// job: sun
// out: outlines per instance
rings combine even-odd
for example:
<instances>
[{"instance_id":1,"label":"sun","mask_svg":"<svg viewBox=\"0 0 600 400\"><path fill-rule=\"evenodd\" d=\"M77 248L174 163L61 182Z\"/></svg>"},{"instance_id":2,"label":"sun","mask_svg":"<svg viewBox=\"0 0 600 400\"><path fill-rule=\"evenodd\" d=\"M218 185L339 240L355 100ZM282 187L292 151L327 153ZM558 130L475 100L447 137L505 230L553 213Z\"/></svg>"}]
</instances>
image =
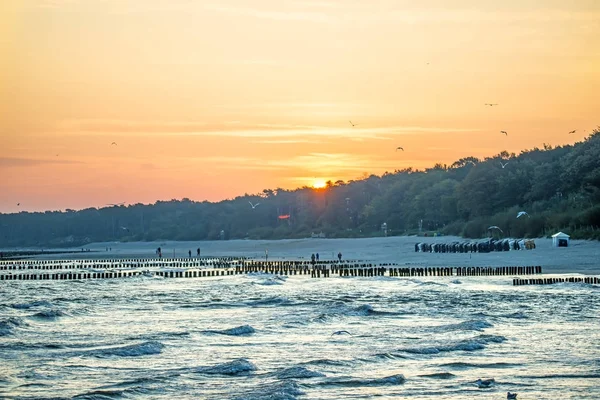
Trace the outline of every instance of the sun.
<instances>
[{"instance_id":1,"label":"sun","mask_svg":"<svg viewBox=\"0 0 600 400\"><path fill-rule=\"evenodd\" d=\"M312 184L312 187L316 189L324 188L327 185L325 180L323 179L315 179Z\"/></svg>"}]
</instances>

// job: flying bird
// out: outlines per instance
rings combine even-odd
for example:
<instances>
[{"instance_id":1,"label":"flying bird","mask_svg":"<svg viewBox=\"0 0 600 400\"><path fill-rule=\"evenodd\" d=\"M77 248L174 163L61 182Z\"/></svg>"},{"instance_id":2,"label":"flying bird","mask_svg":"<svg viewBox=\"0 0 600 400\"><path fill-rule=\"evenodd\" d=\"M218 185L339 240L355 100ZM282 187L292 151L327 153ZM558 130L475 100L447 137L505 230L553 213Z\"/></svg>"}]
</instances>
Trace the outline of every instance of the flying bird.
<instances>
[{"instance_id":1,"label":"flying bird","mask_svg":"<svg viewBox=\"0 0 600 400\"><path fill-rule=\"evenodd\" d=\"M465 164L465 165L469 163L475 166L477 164L471 160L467 160Z\"/></svg>"},{"instance_id":2,"label":"flying bird","mask_svg":"<svg viewBox=\"0 0 600 400\"><path fill-rule=\"evenodd\" d=\"M260 203L253 204L253 203L249 201L250 206L251 204L252 209L255 209Z\"/></svg>"},{"instance_id":3,"label":"flying bird","mask_svg":"<svg viewBox=\"0 0 600 400\"><path fill-rule=\"evenodd\" d=\"M528 213L524 211L520 211L519 213L518 211L517 218L519 218L524 215L527 215L527 217L530 217Z\"/></svg>"},{"instance_id":4,"label":"flying bird","mask_svg":"<svg viewBox=\"0 0 600 400\"><path fill-rule=\"evenodd\" d=\"M398 147L397 146L396 151L400 149L400 150L404 151L403 147Z\"/></svg>"},{"instance_id":5,"label":"flying bird","mask_svg":"<svg viewBox=\"0 0 600 400\"><path fill-rule=\"evenodd\" d=\"M500 162L500 163L502 167L502 169L504 169L508 163L508 161L505 163Z\"/></svg>"},{"instance_id":6,"label":"flying bird","mask_svg":"<svg viewBox=\"0 0 600 400\"><path fill-rule=\"evenodd\" d=\"M501 130L500 133L502 133L506 135L507 137L507 131Z\"/></svg>"},{"instance_id":7,"label":"flying bird","mask_svg":"<svg viewBox=\"0 0 600 400\"><path fill-rule=\"evenodd\" d=\"M129 232L129 229L127 227L121 226L122 231L123 230L127 230L125 231Z\"/></svg>"},{"instance_id":8,"label":"flying bird","mask_svg":"<svg viewBox=\"0 0 600 400\"><path fill-rule=\"evenodd\" d=\"M517 399L517 395L519 394L515 393L511 393L510 391L508 392L507 393L507 400L515 400Z\"/></svg>"},{"instance_id":9,"label":"flying bird","mask_svg":"<svg viewBox=\"0 0 600 400\"><path fill-rule=\"evenodd\" d=\"M492 107L490 106L496 106L499 104L495 103L485 103L484 105Z\"/></svg>"},{"instance_id":10,"label":"flying bird","mask_svg":"<svg viewBox=\"0 0 600 400\"><path fill-rule=\"evenodd\" d=\"M577 132L577 128L576 130L570 131L569 134L573 134Z\"/></svg>"},{"instance_id":11,"label":"flying bird","mask_svg":"<svg viewBox=\"0 0 600 400\"><path fill-rule=\"evenodd\" d=\"M352 126L353 127L357 125L359 124L355 124L351 122L353 121L349 121Z\"/></svg>"},{"instance_id":12,"label":"flying bird","mask_svg":"<svg viewBox=\"0 0 600 400\"><path fill-rule=\"evenodd\" d=\"M17 206L20 206L20 203L17 203Z\"/></svg>"},{"instance_id":13,"label":"flying bird","mask_svg":"<svg viewBox=\"0 0 600 400\"><path fill-rule=\"evenodd\" d=\"M352 336L353 335L349 332L345 330L339 330L341 331L337 331L331 334L333 335L330 336L337 335L347 334Z\"/></svg>"},{"instance_id":14,"label":"flying bird","mask_svg":"<svg viewBox=\"0 0 600 400\"><path fill-rule=\"evenodd\" d=\"M488 230L496 229L500 231L502 233L504 232L497 226L491 226L487 228L489 229Z\"/></svg>"},{"instance_id":15,"label":"flying bird","mask_svg":"<svg viewBox=\"0 0 600 400\"><path fill-rule=\"evenodd\" d=\"M116 142L112 142L111 145L117 145L117 143Z\"/></svg>"},{"instance_id":16,"label":"flying bird","mask_svg":"<svg viewBox=\"0 0 600 400\"><path fill-rule=\"evenodd\" d=\"M120 203L112 204L105 204L108 206L117 206L124 205L124 202Z\"/></svg>"}]
</instances>

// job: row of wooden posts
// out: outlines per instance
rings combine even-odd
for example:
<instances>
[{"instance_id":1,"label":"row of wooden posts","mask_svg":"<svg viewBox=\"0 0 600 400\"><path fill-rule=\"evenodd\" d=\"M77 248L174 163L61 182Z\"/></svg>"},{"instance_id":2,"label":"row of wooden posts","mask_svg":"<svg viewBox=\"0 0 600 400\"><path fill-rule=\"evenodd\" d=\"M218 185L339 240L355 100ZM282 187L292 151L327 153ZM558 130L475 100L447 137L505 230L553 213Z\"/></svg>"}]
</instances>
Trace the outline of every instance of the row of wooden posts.
<instances>
[{"instance_id":1,"label":"row of wooden posts","mask_svg":"<svg viewBox=\"0 0 600 400\"><path fill-rule=\"evenodd\" d=\"M159 268L206 269L202 267L227 271L234 270L231 274L237 274L251 272L261 272L286 275L301 274L310 274L316 277L333 275L348 276L385 276L423 276L489 276L542 274L542 266L474 267L401 267L396 263L383 263L377 264L360 262L356 260L350 260L342 262L329 260L316 262L297 260L258 261L232 257L221 257L202 260L172 259L76 260L61 261L53 260L34 260L13 262L0 264L0 270L14 271L33 270L55 270L116 269L131 268L140 269ZM226 272L217 272L218 275L226 275Z\"/></svg>"},{"instance_id":2,"label":"row of wooden posts","mask_svg":"<svg viewBox=\"0 0 600 400\"><path fill-rule=\"evenodd\" d=\"M151 271L147 269L146 274L165 277L188 278L234 275L253 273L260 273L280 275L309 275L316 278L335 276L352 277L364 277L383 276L400 277L445 276L489 276L515 274L538 274L542 273L541 267L502 267L428 268L402 268L391 266L385 266L373 264L344 264L333 266L323 266L319 265L299 267L252 265L238 265L234 267L225 269L209 268L199 269L157 270ZM37 274L17 273L0 273L0 280L68 279L115 278L141 275L142 271L138 270L132 271L88 271L84 270L74 271L67 270L58 272ZM62 277L67 276L70 278L52 278L56 276Z\"/></svg>"},{"instance_id":3,"label":"row of wooden posts","mask_svg":"<svg viewBox=\"0 0 600 400\"><path fill-rule=\"evenodd\" d=\"M600 284L600 278L589 276L584 277L571 277L567 278L561 277L554 277L534 279L529 279L513 278L513 286L532 285L544 285L560 283L577 283L596 284Z\"/></svg>"},{"instance_id":4,"label":"row of wooden posts","mask_svg":"<svg viewBox=\"0 0 600 400\"><path fill-rule=\"evenodd\" d=\"M154 275L166 278L196 278L224 276L260 272L286 275L286 271L251 271L247 269L238 268L234 269L171 270L147 271L121 271L89 272L62 272L35 274L18 274L6 273L0 274L0 280L73 280L129 278L144 275ZM345 277L361 277L384 276L387 268L380 267L378 268L342 268L335 270L325 268L295 269L288 271L292 275L310 275L314 278L325 278L330 277L332 272ZM575 283L600 284L600 278L588 276L589 277L572 277L568 278L556 277L526 279L518 278L513 279L513 286L534 285L544 285L568 282ZM394 275L391 268L391 276L422 276L420 275Z\"/></svg>"},{"instance_id":5,"label":"row of wooden posts","mask_svg":"<svg viewBox=\"0 0 600 400\"><path fill-rule=\"evenodd\" d=\"M360 260L347 260L343 262L337 261L318 261L313 263L305 260L277 261L261 261L249 260L233 258L212 258L204 260L190 259L143 259L101 260L49 260L39 261L35 260L31 262L24 261L10 262L4 262L0 263L0 270L52 270L92 268L96 269L117 268L197 268L201 267L222 268L229 268L241 265L246 265L251 267L270 268L306 268L314 266L339 265L345 265L360 262ZM398 265L396 264L381 264L384 265Z\"/></svg>"}]
</instances>

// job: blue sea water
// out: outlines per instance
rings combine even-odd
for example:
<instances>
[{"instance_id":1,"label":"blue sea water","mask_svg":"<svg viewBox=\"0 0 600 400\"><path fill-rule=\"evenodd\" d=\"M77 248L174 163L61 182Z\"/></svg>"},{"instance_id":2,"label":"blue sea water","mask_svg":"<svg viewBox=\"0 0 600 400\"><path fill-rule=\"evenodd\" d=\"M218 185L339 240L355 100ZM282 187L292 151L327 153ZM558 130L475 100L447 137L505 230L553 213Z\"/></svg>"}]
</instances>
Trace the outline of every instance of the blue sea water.
<instances>
[{"instance_id":1,"label":"blue sea water","mask_svg":"<svg viewBox=\"0 0 600 400\"><path fill-rule=\"evenodd\" d=\"M306 276L276 277L261 274L195 279L167 279L151 277L111 280L71 281L10 281L0 284L0 397L11 399L268 399L272 400L361 398L452 399L505 399L507 391L519 393L519 399L600 399L600 291L597 286L578 284L514 287L510 277L388 278L342 278L312 279ZM478 378L496 381L490 388L481 389L474 383ZM341 329L350 332L331 335Z\"/></svg>"}]
</instances>

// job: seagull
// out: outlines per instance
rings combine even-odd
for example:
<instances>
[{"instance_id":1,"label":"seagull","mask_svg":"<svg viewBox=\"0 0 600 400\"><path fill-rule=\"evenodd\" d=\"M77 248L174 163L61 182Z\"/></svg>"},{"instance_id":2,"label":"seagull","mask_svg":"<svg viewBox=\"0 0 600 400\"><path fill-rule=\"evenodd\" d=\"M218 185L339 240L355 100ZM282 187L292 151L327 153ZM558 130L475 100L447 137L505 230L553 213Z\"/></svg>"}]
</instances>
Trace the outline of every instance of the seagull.
<instances>
[{"instance_id":1,"label":"seagull","mask_svg":"<svg viewBox=\"0 0 600 400\"><path fill-rule=\"evenodd\" d=\"M261 203L251 204L253 203L249 201L250 204L253 210L254 209Z\"/></svg>"},{"instance_id":2,"label":"seagull","mask_svg":"<svg viewBox=\"0 0 600 400\"><path fill-rule=\"evenodd\" d=\"M331 334L333 335L330 336L336 335L340 335L344 334L344 333L352 336L353 335L349 332L345 330L339 330L341 331L337 331Z\"/></svg>"},{"instance_id":3,"label":"seagull","mask_svg":"<svg viewBox=\"0 0 600 400\"><path fill-rule=\"evenodd\" d=\"M495 103L486 103L483 105L490 106L496 106L499 104Z\"/></svg>"},{"instance_id":4,"label":"seagull","mask_svg":"<svg viewBox=\"0 0 600 400\"><path fill-rule=\"evenodd\" d=\"M502 169L504 169L508 163L508 160L507 162L503 164L501 161L500 163L502 167Z\"/></svg>"},{"instance_id":5,"label":"seagull","mask_svg":"<svg viewBox=\"0 0 600 400\"><path fill-rule=\"evenodd\" d=\"M507 137L507 131L502 130L502 131L499 132L502 133L506 135Z\"/></svg>"},{"instance_id":6,"label":"seagull","mask_svg":"<svg viewBox=\"0 0 600 400\"><path fill-rule=\"evenodd\" d=\"M350 121L349 121L352 126L353 127L357 125L359 124L355 124Z\"/></svg>"},{"instance_id":7,"label":"seagull","mask_svg":"<svg viewBox=\"0 0 600 400\"><path fill-rule=\"evenodd\" d=\"M404 151L403 147L398 147L397 146L396 151L400 149L400 150Z\"/></svg>"},{"instance_id":8,"label":"seagull","mask_svg":"<svg viewBox=\"0 0 600 400\"><path fill-rule=\"evenodd\" d=\"M117 143L116 142L112 142L111 145L117 145Z\"/></svg>"},{"instance_id":9,"label":"seagull","mask_svg":"<svg viewBox=\"0 0 600 400\"><path fill-rule=\"evenodd\" d=\"M517 395L519 394L515 393L511 393L510 391L508 392L507 393L507 400L515 400L517 399Z\"/></svg>"},{"instance_id":10,"label":"seagull","mask_svg":"<svg viewBox=\"0 0 600 400\"><path fill-rule=\"evenodd\" d=\"M105 204L108 206L117 206L124 205L124 202L120 203L112 204Z\"/></svg>"},{"instance_id":11,"label":"seagull","mask_svg":"<svg viewBox=\"0 0 600 400\"><path fill-rule=\"evenodd\" d=\"M570 131L569 134L573 134L577 132L577 128L576 130Z\"/></svg>"},{"instance_id":12,"label":"seagull","mask_svg":"<svg viewBox=\"0 0 600 400\"><path fill-rule=\"evenodd\" d=\"M524 211L520 211L519 213L518 211L517 218L519 218L524 215L528 215L526 216L530 217L528 213Z\"/></svg>"},{"instance_id":13,"label":"seagull","mask_svg":"<svg viewBox=\"0 0 600 400\"><path fill-rule=\"evenodd\" d=\"M494 378L490 378L492 379L484 379L486 380L479 379L475 382L478 387L481 388L488 388L492 386L495 382Z\"/></svg>"},{"instance_id":14,"label":"seagull","mask_svg":"<svg viewBox=\"0 0 600 400\"><path fill-rule=\"evenodd\" d=\"M127 230L125 231L129 232L129 229L127 227L121 226L122 231L123 230Z\"/></svg>"},{"instance_id":15,"label":"seagull","mask_svg":"<svg viewBox=\"0 0 600 400\"><path fill-rule=\"evenodd\" d=\"M488 230L496 229L503 233L503 231L497 226L491 226L487 228L489 229Z\"/></svg>"}]
</instances>

